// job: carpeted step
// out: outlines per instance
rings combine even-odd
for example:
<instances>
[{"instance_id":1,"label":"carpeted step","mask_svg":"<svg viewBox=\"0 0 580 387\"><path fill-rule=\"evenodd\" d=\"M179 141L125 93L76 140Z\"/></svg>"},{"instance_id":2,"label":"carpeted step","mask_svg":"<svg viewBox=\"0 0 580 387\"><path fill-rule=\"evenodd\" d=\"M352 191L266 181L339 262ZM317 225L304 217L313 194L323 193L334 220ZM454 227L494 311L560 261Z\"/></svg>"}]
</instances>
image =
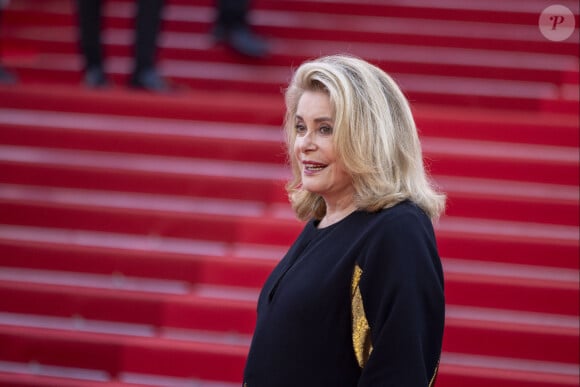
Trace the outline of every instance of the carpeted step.
<instances>
[{"instance_id":1,"label":"carpeted step","mask_svg":"<svg viewBox=\"0 0 580 387\"><path fill-rule=\"evenodd\" d=\"M159 129L138 135L130 130L126 135L113 130L86 132L71 129L65 132L52 130L29 131L21 127L4 131L0 138L4 144L28 145L69 149L85 149L112 152L139 153L212 159L230 159L242 161L255 161L284 163L285 155L284 147L279 134L272 130L232 126L230 130L201 124L197 126L191 125L191 129L184 133L184 124L174 127L181 132L171 137L169 127L166 133ZM515 150L512 143L506 143L430 137L424 136L422 140L425 158L433 174L473 176L489 178L535 181L545 183L578 185L578 170L577 147L559 147L529 144L519 144ZM229 136L228 132L238 129L239 133Z\"/></svg>"},{"instance_id":2,"label":"carpeted step","mask_svg":"<svg viewBox=\"0 0 580 387\"><path fill-rule=\"evenodd\" d=\"M287 81L289 74L287 70L293 63L324 53L347 51L377 61L398 80L413 100L468 105L475 105L529 109L553 108L551 101L561 101L563 96L570 96L569 107L578 102L577 93L560 93L553 84L560 85L570 72L577 73L576 51L542 55L522 53L515 54L499 50L475 51L472 43L467 50L441 47L435 60L430 54L436 42L430 41L429 49L424 48L425 40L445 40L445 36L433 39L433 30L425 34L429 37L423 37L422 47L410 47L406 41L385 46L384 42L393 40L381 38L373 46L368 37L363 39L364 43L353 45L350 38L338 38L342 43L336 42L337 31L325 38L324 29L313 34L322 41L311 41L313 33L305 28L298 28L303 21L318 14L304 13L297 18L291 36L295 37L306 31L309 42L293 41L286 36L279 40L273 40L275 58L260 64L242 64L222 50L212 48L211 38L207 32L202 36L166 31L161 52L163 71L170 77L185 85L197 88L237 88L246 92L262 91L275 94ZM76 27L71 26L65 30L43 32L42 28L31 29L31 21L20 35L17 26L9 30L15 45L26 47L37 56L36 61L21 61L19 71L24 82L52 79L53 83L80 82L80 68L76 46ZM108 31L109 52L114 56L109 67L117 82L124 83L130 67L126 58L132 52L129 48L132 32L120 29L115 20L120 17L125 27L133 13L126 4L111 6L108 13L115 28ZM211 13L205 8L190 8L176 5L168 7L168 26L174 28L179 22L170 23L175 19L183 18L190 13L194 21L200 13L211 20ZM395 19L361 16L358 23L362 26L349 30L350 35L370 27L402 24ZM505 28L508 36L513 36L514 25L491 24L487 26L479 22L481 31L470 39L480 39L487 29ZM288 17L271 10L261 10L264 19L284 24ZM356 23L357 16L334 15L337 30L346 25ZM519 26L523 35L529 35L531 40L540 38L536 26ZM447 30L455 24L456 29L467 29L464 23L447 20L446 24L432 27ZM73 11L56 6L44 8L43 12L72 15ZM416 23L421 30L429 19L410 19L405 25ZM294 53L284 59L276 53ZM506 47L505 41L492 47ZM443 82L449 87L443 89L438 85ZM14 8L13 13L26 12ZM321 52L320 47L325 47L327 51ZM41 40L34 43L34 36ZM468 30L474 30L473 22ZM323 39L336 40L329 43Z\"/></svg>"},{"instance_id":3,"label":"carpeted step","mask_svg":"<svg viewBox=\"0 0 580 387\"><path fill-rule=\"evenodd\" d=\"M0 200L0 208L3 214L2 221L6 224L41 227L63 228L171 237L231 242L276 244L289 245L299 232L302 225L293 219L265 217L245 212L240 215L201 211L194 208L179 208L147 207L147 201L110 206L107 202L99 202L98 198L93 202L77 203L38 197L25 199L9 198ZM455 217L446 217L439 222L436 227L441 245L461 240L466 244L464 250L469 251L466 245L487 242L486 252L502 247L509 248L504 254L512 255L525 254L531 262L535 262L533 256L541 257L552 249L561 253L559 261L573 268L578 246L578 227ZM457 256L444 251L444 255ZM469 258L478 258L467 253Z\"/></svg>"},{"instance_id":4,"label":"carpeted step","mask_svg":"<svg viewBox=\"0 0 580 387\"><path fill-rule=\"evenodd\" d=\"M254 66L259 67L280 66L290 68L297 61L301 62L320 55L347 51L353 55L363 57L379 64L388 72L397 77L402 74L442 75L477 78L562 83L568 78L568 73L576 71L577 60L571 55L539 53L508 52L497 49L481 49L454 47L439 47L437 56L431 55L434 46L411 46L403 44L395 44L389 41L373 43L369 42L333 41L308 39L301 40L290 38L270 38L271 54L268 58L261 61L249 62ZM193 63L198 62L234 63L245 62L214 42L210 34L205 31L201 33L192 33L192 28L186 28L184 32L174 31L163 31L160 49L162 63L173 60L187 60ZM37 55L40 64L50 54L68 55L78 54L77 27L72 25L67 28L61 24L58 29L38 26L23 26L18 29L8 30L7 37L12 45L26 47L31 51L38 51ZM122 57L126 58L131 56L132 26L121 26L114 23L115 27L107 29L107 58ZM70 79L79 80L77 76Z\"/></svg>"},{"instance_id":5,"label":"carpeted step","mask_svg":"<svg viewBox=\"0 0 580 387\"><path fill-rule=\"evenodd\" d=\"M255 125L281 125L284 113L282 96L278 93L274 98L270 95L255 94L251 96L225 90L203 91L190 90L186 92L177 92L173 94L156 94L117 88L105 91L91 90L63 85L55 85L48 88L41 85L18 85L17 87L7 86L0 86L0 104L3 108L32 109L43 111L103 114L118 116L135 116L145 118L168 118L185 120L248 123Z\"/></svg>"},{"instance_id":6,"label":"carpeted step","mask_svg":"<svg viewBox=\"0 0 580 387\"><path fill-rule=\"evenodd\" d=\"M529 359L543 361L553 361L573 364L578 362L578 353L577 348L580 343L577 330L578 322L578 316L565 316L514 311L497 310L482 308L449 305L446 309L446 328L443 346L444 351L460 353L476 353L489 356L502 356ZM476 351L471 350L474 346L478 346Z\"/></svg>"},{"instance_id":7,"label":"carpeted step","mask_svg":"<svg viewBox=\"0 0 580 387\"><path fill-rule=\"evenodd\" d=\"M10 362L4 362L8 369L4 372L0 372L0 386L13 387L145 387L158 386L175 387L182 386L211 387L237 387L240 383L231 383L219 381L212 381L188 378L179 378L139 373L121 372L119 378L112 378L107 375L102 377L99 375L107 373L97 370L89 370L77 368L48 366L40 364L33 364ZM92 374L100 376L92 377L99 380L91 380Z\"/></svg>"},{"instance_id":8,"label":"carpeted step","mask_svg":"<svg viewBox=\"0 0 580 387\"><path fill-rule=\"evenodd\" d=\"M572 40L556 46L538 33L537 20L544 6L532 5L524 8L520 5L500 6L506 12L498 12L495 4L473 8L462 6L451 10L444 5L422 4L366 4L338 2L317 3L314 8L309 2L287 2L261 1L253 7L251 16L252 24L261 33L269 37L310 39L314 36L324 40L353 42L394 42L407 45L424 45L427 40L434 47L501 48L508 51L527 51L574 54L578 51ZM213 16L213 4L174 2L170 1L165 13L165 31L192 31L209 33ZM45 26L74 24L74 12L69 3L57 0L42 8L34 7L29 1L7 9L16 25ZM106 7L107 25L113 27L130 27L134 8L132 2L116 2ZM577 11L577 5L568 1L568 7ZM318 22L322 14L326 23Z\"/></svg>"},{"instance_id":9,"label":"carpeted step","mask_svg":"<svg viewBox=\"0 0 580 387\"><path fill-rule=\"evenodd\" d=\"M0 140L3 144L26 145L54 148L95 150L113 152L140 153L215 159L228 159L244 161L259 161L282 164L286 160L281 128L268 126L244 125L231 123L189 122L178 120L145 119L91 115L69 113L65 116L48 112L24 111L6 109L1 111L0 124L2 130ZM515 157L511 143L469 140L422 136L426 158L443 164L443 159L453 161L453 157L487 157L492 161L508 156ZM559 147L531 144L519 144L519 159L526 163L551 161L563 163L572 151L570 147Z\"/></svg>"},{"instance_id":10,"label":"carpeted step","mask_svg":"<svg viewBox=\"0 0 580 387\"><path fill-rule=\"evenodd\" d=\"M435 181L448 196L445 215L466 217L487 218L517 221L523 220L534 223L545 223L578 226L580 214L578 203L579 192L577 187L562 185L542 184L512 181L508 182L500 180L443 176L435 176Z\"/></svg>"},{"instance_id":11,"label":"carpeted step","mask_svg":"<svg viewBox=\"0 0 580 387\"><path fill-rule=\"evenodd\" d=\"M578 377L578 371L576 365L553 362L542 362L500 357L481 356L469 354L447 352L442 355L439 375L437 381L437 385L452 387L461 387L465 386L486 387L492 385L496 385L504 387L526 387L530 386L541 387L553 387L576 386Z\"/></svg>"},{"instance_id":12,"label":"carpeted step","mask_svg":"<svg viewBox=\"0 0 580 387\"><path fill-rule=\"evenodd\" d=\"M213 203L211 198L222 199L214 201L231 207L245 204L263 207L263 211L280 217L293 218L283 186L289 174L285 167L259 163L236 162L138 155L69 151L43 148L1 147L0 162L6 172L0 178L3 196L15 198L38 197L48 190L62 201L78 199L83 196L103 201L108 197L113 201L130 203L132 194L135 201L149 202L155 205L174 200L176 204L188 202L190 207L195 205L194 201L199 197L200 203L197 207ZM449 196L447 215L545 223L574 226L578 224L578 189L570 185L535 183L453 176L435 175L435 181ZM155 181L160 184L150 184Z\"/></svg>"},{"instance_id":13,"label":"carpeted step","mask_svg":"<svg viewBox=\"0 0 580 387\"><path fill-rule=\"evenodd\" d=\"M579 143L578 114L550 113L542 112L524 113L516 111L502 111L480 108L463 108L416 104L411 101L420 135L426 135L436 137L447 137L459 139L470 139L488 141L511 142L515 143L577 147Z\"/></svg>"},{"instance_id":14,"label":"carpeted step","mask_svg":"<svg viewBox=\"0 0 580 387\"><path fill-rule=\"evenodd\" d=\"M0 163L5 172L1 178L5 182L41 184L67 186L90 189L119 189L124 191L158 193L177 193L192 196L269 201L286 201L283 186L289 175L287 168L281 165L267 165L260 163L218 161L169 157L129 155L121 153L85 152L36 148L23 148L2 146L0 152Z\"/></svg>"},{"instance_id":15,"label":"carpeted step","mask_svg":"<svg viewBox=\"0 0 580 387\"><path fill-rule=\"evenodd\" d=\"M112 238L99 241L95 237L90 244L87 232L83 246L66 236L74 233L69 230L54 230L44 234L44 240L40 240L41 229L27 228L12 228L6 231L6 226L0 228L0 247L4 255L0 262L3 267L50 270L108 275L121 280L125 277L154 278L181 281L193 284L217 286L260 288L275 264L284 255L284 246L280 246L278 255L272 254L270 258L250 257L238 257L235 246L225 247L211 255L140 249L136 246L132 248L129 244L124 248L113 248L109 242ZM484 307L575 315L578 302L577 284L578 270L571 269L487 262L462 259L442 258L446 275L446 299L449 304L462 305L475 305ZM16 239L18 229L20 233L20 239ZM120 240L122 234L115 237Z\"/></svg>"},{"instance_id":16,"label":"carpeted step","mask_svg":"<svg viewBox=\"0 0 580 387\"><path fill-rule=\"evenodd\" d=\"M5 273L13 278L9 281L3 279L3 283L9 286L10 282L27 283L29 288L40 288L45 295L55 294L50 289L66 288L60 290L60 294L78 298L77 305L86 310L91 309L90 316L74 313L77 317L61 319L34 318L31 314L15 315L10 313L3 315L3 324L22 326L35 326L47 328L59 327L102 334L118 334L142 337L153 335L155 331L150 326L166 326L175 328L220 331L233 330L240 333L240 328L245 326L243 334L250 334L255 320L255 304L257 293L242 295L239 290L222 288L202 287L191 295L166 294L154 289L136 291L113 284L113 288L97 290L101 294L108 293L111 306L104 310L90 307L83 297L95 294L95 286L107 287L107 280L101 284L93 277L74 287L67 283L75 277L46 271L44 279L40 271L25 271L6 268ZM527 312L520 312L450 305L447 312L445 350L456 352L469 352L493 356L503 354L512 357L522 357L541 361L578 362L578 355L576 349L578 344L577 317ZM145 320L137 321L137 315L130 306L138 301L150 303L161 297L165 300L158 311L160 322L152 321L153 314L148 314ZM105 321L118 320L120 324L97 323L105 317ZM26 299L17 299L13 293L11 303L22 303ZM77 274L77 278L88 277L84 274ZM114 308L115 304L119 304L116 313ZM75 305L69 301L64 305ZM242 307L247 313L240 313ZM235 305L240 305L235 313Z\"/></svg>"},{"instance_id":17,"label":"carpeted step","mask_svg":"<svg viewBox=\"0 0 580 387\"><path fill-rule=\"evenodd\" d=\"M491 221L484 219L444 218L436 227L439 250L442 256L473 259L483 261L538 265L577 269L580 267L577 258L578 245L577 227L546 227L546 225L521 222L499 221Z\"/></svg>"},{"instance_id":18,"label":"carpeted step","mask_svg":"<svg viewBox=\"0 0 580 387\"><path fill-rule=\"evenodd\" d=\"M578 171L577 148L530 145L520 145L515 147L511 144L445 139L427 139L423 139L427 168L435 175L443 175L500 179L564 185L578 185ZM222 175L231 168L229 173L241 177L283 180L289 177L289 169L282 164L261 164L242 161L234 162L207 159L193 155L187 158L183 157L132 154L115 152L97 152L93 151L61 150L46 148L0 145L0 161L4 163L15 163L28 164L32 162L57 165L71 164L74 160L77 166L89 169L96 164L111 168L113 164L127 164L129 169L146 170L169 173L189 170L202 172L208 175ZM273 150L274 157L277 150Z\"/></svg>"},{"instance_id":19,"label":"carpeted step","mask_svg":"<svg viewBox=\"0 0 580 387\"><path fill-rule=\"evenodd\" d=\"M577 281L579 274L578 270L573 269L479 261L475 260L457 259L443 257L443 262L445 277L445 286L446 302L450 305L477 305L482 307L558 314L562 315L577 316L576 307L579 301L578 286Z\"/></svg>"},{"instance_id":20,"label":"carpeted step","mask_svg":"<svg viewBox=\"0 0 580 387\"><path fill-rule=\"evenodd\" d=\"M192 302L192 298L183 296L179 299L164 303L161 325L152 322L150 316L146 321L132 322L113 322L122 314L130 314L130 301L118 289L112 300L125 306L125 312L120 308L116 315L113 308L105 320L77 314L73 317L57 316L49 317L7 312L0 314L0 333L3 326L42 329L53 329L104 336L102 341L121 339L120 346L125 342L124 338L169 339L199 343L212 343L213 347L221 345L239 346L241 351L248 348L251 331L230 330L246 325L253 326L255 313L249 301L229 299L237 294L229 291L211 295L212 290L207 291L208 295L201 299L209 308L204 308L200 302ZM564 316L540 313L519 312L449 305L447 311L444 350L459 353L475 353L486 356L504 356L542 361L553 361L567 363L578 363L578 334L576 329L578 322L577 317ZM245 306L249 319L244 319L244 314L238 312L234 321L227 319L235 303ZM69 292L74 289L80 303L84 308L82 295L90 294L91 288L69 288ZM23 358L14 358L9 344L3 355L3 360L14 361L32 360ZM204 322L213 319L216 327L204 330ZM143 294L138 298L154 297L156 293ZM59 285L42 285L47 291ZM212 352L209 348L200 351ZM70 364L78 367L82 364ZM206 316L210 310L211 317ZM213 376L203 375L208 378Z\"/></svg>"},{"instance_id":21,"label":"carpeted step","mask_svg":"<svg viewBox=\"0 0 580 387\"><path fill-rule=\"evenodd\" d=\"M116 378L123 372L146 373L196 379L222 380L232 382L240 381L247 350L246 346L181 341L154 337L144 337L120 335L116 336L63 330L1 326L0 335L4 344L0 350L0 359L19 362L27 361L29 356L42 364L104 370Z\"/></svg>"},{"instance_id":22,"label":"carpeted step","mask_svg":"<svg viewBox=\"0 0 580 387\"><path fill-rule=\"evenodd\" d=\"M272 149L267 153L277 153L276 146L283 138L281 125L242 124L230 122L201 121L192 117L186 120L132 116L127 115L115 116L98 113L77 113L73 111L63 113L40 110L40 106L25 110L24 105L35 101L23 101L20 109L0 109L0 125L2 129L2 141L8 144L17 141L37 141L50 146L55 143L64 144L71 143L83 148L94 142L101 144L113 134L122 147L125 141L141 141L142 152L154 151L148 141L155 141L162 150L166 143L171 143L178 138L181 142L204 141L211 139L234 139L246 145L252 141L272 144ZM420 131L421 138L449 138L493 142L572 147L577 147L579 138L577 116L561 114L519 114L515 111L498 113L483 109L446 108L429 105L413 105L415 120ZM52 99L60 99L64 110L80 91L71 87L67 93L63 90L62 95L54 95ZM9 91L24 93L42 92L42 89L23 86ZM101 105L103 95L95 92L93 104ZM126 105L131 105L134 94L127 93ZM191 102L191 110L196 111L196 100ZM132 151L127 144L118 150ZM548 127L552 135L544 135ZM240 94L239 98L251 98ZM172 103L167 105L168 110L172 108ZM208 99L214 98L210 92ZM172 148L172 152L180 151Z\"/></svg>"},{"instance_id":23,"label":"carpeted step","mask_svg":"<svg viewBox=\"0 0 580 387\"><path fill-rule=\"evenodd\" d=\"M11 111L3 110L0 114L0 140L2 144L25 145L48 148L95 150L100 151L190 157L207 159L230 160L284 164L286 157L281 129L276 127L243 124L159 119L77 114L73 113L59 114L29 110L15 114L14 121L18 121L22 124L1 123L1 121L10 121Z\"/></svg>"},{"instance_id":24,"label":"carpeted step","mask_svg":"<svg viewBox=\"0 0 580 387\"><path fill-rule=\"evenodd\" d=\"M0 371L3 365L6 370L0 372L0 386L9 387L142 387L147 385L141 384L128 384L111 380L107 373L97 370L91 370L68 367L62 367L46 366L33 363L34 364L11 362L0 362Z\"/></svg>"},{"instance_id":25,"label":"carpeted step","mask_svg":"<svg viewBox=\"0 0 580 387\"><path fill-rule=\"evenodd\" d=\"M95 333L153 336L165 328L183 329L218 334L226 338L232 335L245 335L244 344L249 345L249 338L255 326L255 310L258 292L254 289L203 285L194 286L178 281L152 279L40 270L5 268L6 273L0 281L0 291L3 296L10 298L1 300L5 321L23 320L16 325L34 324L45 327L59 325ZM30 323L24 322L32 318Z\"/></svg>"},{"instance_id":26,"label":"carpeted step","mask_svg":"<svg viewBox=\"0 0 580 387\"><path fill-rule=\"evenodd\" d=\"M255 245L227 244L222 242L192 241L168 238L157 238L132 236L120 234L103 234L70 230L52 230L26 227L0 226L0 245L4 253L0 265L9 267L79 272L98 274L163 279L215 285L241 287L260 288L266 277L284 254L288 246L265 246L260 250Z\"/></svg>"},{"instance_id":27,"label":"carpeted step","mask_svg":"<svg viewBox=\"0 0 580 387\"><path fill-rule=\"evenodd\" d=\"M549 100L560 100L560 95L551 83L531 81L503 80L495 80L445 75L395 74L396 79L410 100L422 103L432 103L448 105L492 107L498 109L526 110L539 111ZM277 94L286 84L291 75L288 66L278 66L258 67L246 64L230 64L215 62L192 62L184 60L173 60L167 59L160 64L161 72L185 91L193 88L207 91L216 90L230 90L247 93ZM24 83L47 83L51 85L63 85L80 84L80 72L81 66L77 55L42 55L40 63L23 64L18 70ZM108 67L113 79L117 85L125 85L130 69L130 61L124 58L116 57L110 59ZM441 84L448 85L442 89Z\"/></svg>"}]
</instances>

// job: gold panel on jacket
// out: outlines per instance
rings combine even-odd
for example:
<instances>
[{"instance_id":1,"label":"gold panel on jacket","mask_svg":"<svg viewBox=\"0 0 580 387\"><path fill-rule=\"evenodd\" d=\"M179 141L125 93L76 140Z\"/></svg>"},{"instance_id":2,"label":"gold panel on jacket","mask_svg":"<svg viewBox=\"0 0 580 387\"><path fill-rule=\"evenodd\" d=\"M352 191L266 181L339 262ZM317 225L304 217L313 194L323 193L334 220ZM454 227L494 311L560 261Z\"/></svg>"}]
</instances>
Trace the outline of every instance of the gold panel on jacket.
<instances>
[{"instance_id":1,"label":"gold panel on jacket","mask_svg":"<svg viewBox=\"0 0 580 387\"><path fill-rule=\"evenodd\" d=\"M362 274L362 269L356 263L353 274L351 285L351 297L352 319L352 339L353 347L358 364L362 368L364 367L373 349L372 345L370 328L364 309L362 297L359 286L360 279Z\"/></svg>"}]
</instances>

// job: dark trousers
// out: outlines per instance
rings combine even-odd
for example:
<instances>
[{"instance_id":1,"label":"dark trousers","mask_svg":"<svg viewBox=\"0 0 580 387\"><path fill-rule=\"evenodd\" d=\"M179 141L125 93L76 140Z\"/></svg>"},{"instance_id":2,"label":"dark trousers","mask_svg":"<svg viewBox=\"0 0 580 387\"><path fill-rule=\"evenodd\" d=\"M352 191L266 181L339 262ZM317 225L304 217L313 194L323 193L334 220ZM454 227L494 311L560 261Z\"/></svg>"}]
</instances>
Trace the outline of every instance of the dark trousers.
<instances>
[{"instance_id":1,"label":"dark trousers","mask_svg":"<svg viewBox=\"0 0 580 387\"><path fill-rule=\"evenodd\" d=\"M157 48L157 41L161 27L162 13L164 0L137 0L137 6L135 19L134 58L134 74L146 69L154 67ZM76 0L79 24L80 46L85 62L85 68L94 67L102 67L104 55L101 35L102 27L102 0Z\"/></svg>"},{"instance_id":2,"label":"dark trousers","mask_svg":"<svg viewBox=\"0 0 580 387\"><path fill-rule=\"evenodd\" d=\"M227 29L234 27L244 26L248 24L247 16L250 4L250 0L217 0L217 17L216 24L224 27Z\"/></svg>"}]
</instances>

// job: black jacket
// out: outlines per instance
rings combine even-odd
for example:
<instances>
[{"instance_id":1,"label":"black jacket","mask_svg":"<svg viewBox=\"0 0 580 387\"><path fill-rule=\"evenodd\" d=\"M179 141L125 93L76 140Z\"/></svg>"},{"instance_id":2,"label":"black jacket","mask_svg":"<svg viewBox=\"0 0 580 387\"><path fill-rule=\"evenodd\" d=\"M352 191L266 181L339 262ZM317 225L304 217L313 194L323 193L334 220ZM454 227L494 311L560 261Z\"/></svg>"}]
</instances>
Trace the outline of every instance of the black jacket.
<instances>
[{"instance_id":1,"label":"black jacket","mask_svg":"<svg viewBox=\"0 0 580 387\"><path fill-rule=\"evenodd\" d=\"M317 221L310 221L282 260L273 271L263 287L258 303L258 318L244 374L244 383L249 387L320 386L385 386L408 387L430 386L436 374L441 350L444 321L443 275L431 221L420 208L408 201L375 213L357 211L337 223L322 229L317 229Z\"/></svg>"}]
</instances>

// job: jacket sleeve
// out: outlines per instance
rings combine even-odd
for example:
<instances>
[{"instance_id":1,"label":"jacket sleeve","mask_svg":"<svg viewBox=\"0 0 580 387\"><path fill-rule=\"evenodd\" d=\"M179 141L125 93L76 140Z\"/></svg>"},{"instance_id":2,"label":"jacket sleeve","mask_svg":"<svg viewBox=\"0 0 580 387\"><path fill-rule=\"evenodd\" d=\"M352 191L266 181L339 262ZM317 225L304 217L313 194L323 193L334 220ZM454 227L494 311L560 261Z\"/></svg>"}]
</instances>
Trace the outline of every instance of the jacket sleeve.
<instances>
[{"instance_id":1,"label":"jacket sleeve","mask_svg":"<svg viewBox=\"0 0 580 387\"><path fill-rule=\"evenodd\" d=\"M441 351L445 313L442 270L431 221L419 210L402 212L381 222L369 237L367 246L362 251L355 270L359 277L358 282L353 275L353 309L355 306L354 296L359 296L363 303L358 312L353 310L353 344L357 353L357 340L364 345L367 351L359 363L362 369L358 387L382 386L415 387L432 386L436 376ZM361 321L360 313L367 324L369 337L361 339L356 331L355 325L364 327L365 321ZM358 348L359 354L365 348Z\"/></svg>"}]
</instances>

